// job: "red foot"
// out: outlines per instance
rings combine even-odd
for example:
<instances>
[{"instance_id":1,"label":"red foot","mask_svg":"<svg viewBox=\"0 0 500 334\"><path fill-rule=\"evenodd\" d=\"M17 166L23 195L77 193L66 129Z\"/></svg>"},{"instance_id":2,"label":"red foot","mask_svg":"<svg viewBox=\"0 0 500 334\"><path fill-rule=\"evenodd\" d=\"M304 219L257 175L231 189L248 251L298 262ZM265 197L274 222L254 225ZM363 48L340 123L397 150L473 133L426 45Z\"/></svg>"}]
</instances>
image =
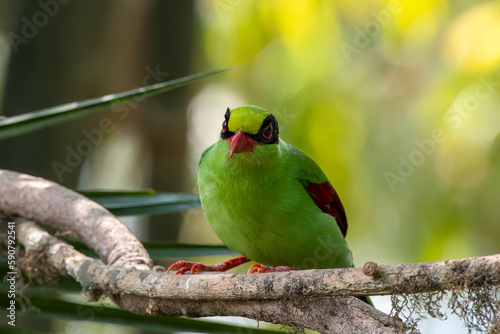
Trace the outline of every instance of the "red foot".
<instances>
[{"instance_id":1,"label":"red foot","mask_svg":"<svg viewBox=\"0 0 500 334\"><path fill-rule=\"evenodd\" d=\"M297 270L297 269L291 267L285 266L272 267L259 264L254 264L248 269L248 273L261 273L280 272L284 272L288 271Z\"/></svg>"},{"instance_id":2,"label":"red foot","mask_svg":"<svg viewBox=\"0 0 500 334\"><path fill-rule=\"evenodd\" d=\"M185 272L189 271L197 264L196 262L184 261L180 261L173 263L167 270L167 275L171 270L176 269L176 275L180 274L184 274Z\"/></svg>"},{"instance_id":3,"label":"red foot","mask_svg":"<svg viewBox=\"0 0 500 334\"><path fill-rule=\"evenodd\" d=\"M235 258L225 262L212 265L208 265L197 262L183 261L179 261L173 264L167 269L167 273L175 268L177 270L175 274L183 274L189 270L192 275L196 272L205 271L218 271L222 272L233 268L250 260L243 256Z\"/></svg>"}]
</instances>

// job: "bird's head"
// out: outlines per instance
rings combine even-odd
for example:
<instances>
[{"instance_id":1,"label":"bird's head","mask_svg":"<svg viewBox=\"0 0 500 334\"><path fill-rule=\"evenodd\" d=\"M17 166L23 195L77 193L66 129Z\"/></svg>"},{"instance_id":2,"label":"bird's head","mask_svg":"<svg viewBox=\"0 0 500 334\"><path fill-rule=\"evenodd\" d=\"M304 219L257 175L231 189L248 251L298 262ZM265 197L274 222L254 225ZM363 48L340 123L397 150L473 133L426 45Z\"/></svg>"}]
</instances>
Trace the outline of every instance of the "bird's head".
<instances>
[{"instance_id":1,"label":"bird's head","mask_svg":"<svg viewBox=\"0 0 500 334\"><path fill-rule=\"evenodd\" d=\"M279 139L278 137L279 131L277 120L274 116L263 109L258 107L249 105L250 106L242 106L231 110L228 108L225 114L223 123L222 124L221 139L228 141L230 144L230 159L234 154L248 152L254 152L254 148L259 145L270 145L277 144Z\"/></svg>"}]
</instances>

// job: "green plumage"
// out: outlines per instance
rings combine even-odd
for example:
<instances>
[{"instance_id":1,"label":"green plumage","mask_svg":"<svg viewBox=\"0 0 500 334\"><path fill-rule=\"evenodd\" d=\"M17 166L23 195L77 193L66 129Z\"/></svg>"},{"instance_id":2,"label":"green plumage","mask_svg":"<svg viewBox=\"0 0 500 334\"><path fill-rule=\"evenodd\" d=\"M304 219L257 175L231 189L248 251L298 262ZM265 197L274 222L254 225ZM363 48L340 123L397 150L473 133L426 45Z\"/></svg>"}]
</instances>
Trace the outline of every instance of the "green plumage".
<instances>
[{"instance_id":1,"label":"green plumage","mask_svg":"<svg viewBox=\"0 0 500 334\"><path fill-rule=\"evenodd\" d=\"M268 266L287 266L300 269L347 267L353 266L352 254L334 217L321 211L306 190L309 183L322 183L329 181L318 165L300 150L280 139L277 143L256 145L251 152L236 153L230 159L230 142L222 138L204 152L200 161L198 181L201 200L206 216L213 230L226 246L252 260ZM269 114L262 109L252 106L244 106L232 110L229 120L228 131L251 129L250 135L256 135L255 130L259 128Z\"/></svg>"}]
</instances>

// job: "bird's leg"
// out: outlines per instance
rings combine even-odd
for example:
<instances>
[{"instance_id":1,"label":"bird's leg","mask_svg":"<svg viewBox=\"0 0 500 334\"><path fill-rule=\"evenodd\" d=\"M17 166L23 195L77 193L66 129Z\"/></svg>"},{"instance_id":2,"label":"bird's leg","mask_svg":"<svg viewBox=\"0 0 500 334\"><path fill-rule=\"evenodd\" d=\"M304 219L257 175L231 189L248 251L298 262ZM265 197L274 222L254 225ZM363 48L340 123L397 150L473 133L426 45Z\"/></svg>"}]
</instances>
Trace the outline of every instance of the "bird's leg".
<instances>
[{"instance_id":1,"label":"bird's leg","mask_svg":"<svg viewBox=\"0 0 500 334\"><path fill-rule=\"evenodd\" d=\"M189 271L193 274L200 271L226 271L251 260L243 256L239 256L239 257L231 259L222 263L218 263L213 265L208 265L197 262L183 261L179 261L173 264L168 268L167 273L173 269L177 269L176 274L183 274L188 271Z\"/></svg>"},{"instance_id":2,"label":"bird's leg","mask_svg":"<svg viewBox=\"0 0 500 334\"><path fill-rule=\"evenodd\" d=\"M284 272L288 271L297 270L297 269L291 267L285 266L272 267L259 264L254 264L248 269L248 273L261 273L280 272Z\"/></svg>"}]
</instances>

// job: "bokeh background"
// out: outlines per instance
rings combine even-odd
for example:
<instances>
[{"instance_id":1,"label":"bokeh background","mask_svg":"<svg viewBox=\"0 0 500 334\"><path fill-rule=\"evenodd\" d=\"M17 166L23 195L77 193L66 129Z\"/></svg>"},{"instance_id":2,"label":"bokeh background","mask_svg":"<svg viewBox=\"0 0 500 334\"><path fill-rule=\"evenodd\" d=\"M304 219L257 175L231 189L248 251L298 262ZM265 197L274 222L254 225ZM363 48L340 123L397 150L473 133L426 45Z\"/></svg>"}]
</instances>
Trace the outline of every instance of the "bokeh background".
<instances>
[{"instance_id":1,"label":"bokeh background","mask_svg":"<svg viewBox=\"0 0 500 334\"><path fill-rule=\"evenodd\" d=\"M0 166L57 181L71 188L85 189L108 188L133 189L150 187L162 192L197 192L196 177L198 161L203 150L217 140L225 108L248 104L259 105L278 117L281 138L303 150L321 166L342 198L349 221L348 241L358 266L369 260L385 264L451 259L500 253L500 3L496 1L394 0L284 1L200 0L196 1L80 0L0 1L0 111L5 117L60 104L127 90L206 70L237 65L234 70L129 106L128 113L107 112L0 142ZM184 213L146 218L129 217L125 220L142 240L161 240L200 243L219 243L200 210L191 210ZM103 137L81 161L67 162L68 154L106 117L113 120L114 130ZM454 321L424 324L424 333L463 333L460 322ZM54 167L56 162L69 167L63 172ZM388 308L387 300L379 299L376 304Z\"/></svg>"}]
</instances>

